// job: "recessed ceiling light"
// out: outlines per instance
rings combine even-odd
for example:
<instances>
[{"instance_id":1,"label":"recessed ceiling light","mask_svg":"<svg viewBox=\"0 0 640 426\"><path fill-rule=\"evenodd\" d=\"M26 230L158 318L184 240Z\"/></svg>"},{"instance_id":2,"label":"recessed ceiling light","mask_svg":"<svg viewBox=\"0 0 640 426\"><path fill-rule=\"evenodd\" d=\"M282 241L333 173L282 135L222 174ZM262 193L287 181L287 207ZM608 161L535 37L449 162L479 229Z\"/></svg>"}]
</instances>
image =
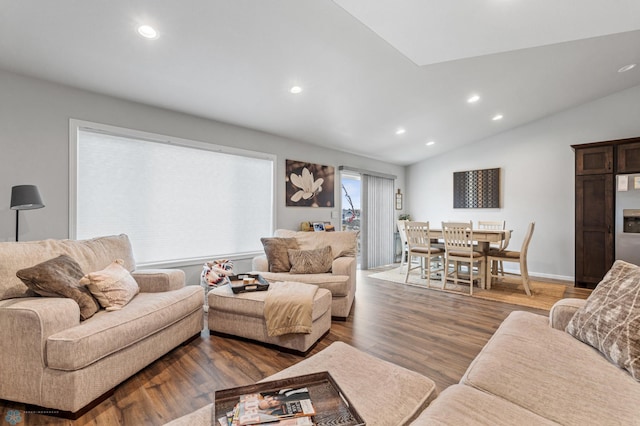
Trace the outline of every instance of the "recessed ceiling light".
<instances>
[{"instance_id":1,"label":"recessed ceiling light","mask_svg":"<svg viewBox=\"0 0 640 426\"><path fill-rule=\"evenodd\" d=\"M152 27L148 25L140 25L137 30L140 35L148 39L155 39L159 36L158 35L157 31Z\"/></svg>"},{"instance_id":2,"label":"recessed ceiling light","mask_svg":"<svg viewBox=\"0 0 640 426\"><path fill-rule=\"evenodd\" d=\"M290 88L290 93L294 94L298 94L302 92L303 91L302 87L298 86L294 86Z\"/></svg>"},{"instance_id":3,"label":"recessed ceiling light","mask_svg":"<svg viewBox=\"0 0 640 426\"><path fill-rule=\"evenodd\" d=\"M617 71L620 73L622 73L630 70L636 67L636 64L629 64L622 67Z\"/></svg>"},{"instance_id":4,"label":"recessed ceiling light","mask_svg":"<svg viewBox=\"0 0 640 426\"><path fill-rule=\"evenodd\" d=\"M503 117L503 115L501 114L496 114L492 119L493 121L497 121L502 119Z\"/></svg>"},{"instance_id":5,"label":"recessed ceiling light","mask_svg":"<svg viewBox=\"0 0 640 426\"><path fill-rule=\"evenodd\" d=\"M406 131L404 128L398 128L395 133L397 135L401 135L407 132Z\"/></svg>"},{"instance_id":6,"label":"recessed ceiling light","mask_svg":"<svg viewBox=\"0 0 640 426\"><path fill-rule=\"evenodd\" d=\"M429 146L433 146L435 143L435 141L429 141L424 145Z\"/></svg>"},{"instance_id":7,"label":"recessed ceiling light","mask_svg":"<svg viewBox=\"0 0 640 426\"><path fill-rule=\"evenodd\" d=\"M467 101L469 103L474 103L480 100L480 96L476 94L468 98Z\"/></svg>"}]
</instances>

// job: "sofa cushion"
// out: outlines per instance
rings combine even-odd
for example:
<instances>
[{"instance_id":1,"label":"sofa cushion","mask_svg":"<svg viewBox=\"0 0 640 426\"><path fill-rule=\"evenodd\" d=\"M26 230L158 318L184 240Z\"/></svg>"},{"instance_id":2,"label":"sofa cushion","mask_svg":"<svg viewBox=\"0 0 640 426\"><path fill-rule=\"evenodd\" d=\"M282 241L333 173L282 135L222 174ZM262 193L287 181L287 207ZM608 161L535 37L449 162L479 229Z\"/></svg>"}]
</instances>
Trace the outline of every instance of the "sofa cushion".
<instances>
[{"instance_id":1,"label":"sofa cushion","mask_svg":"<svg viewBox=\"0 0 640 426\"><path fill-rule=\"evenodd\" d=\"M628 373L609 362L595 349L577 340L567 333L550 327L547 317L526 312L516 311L509 315L469 367L461 382L512 402L545 418L565 425L601 424L636 424L640 416L640 386Z\"/></svg>"},{"instance_id":2,"label":"sofa cushion","mask_svg":"<svg viewBox=\"0 0 640 426\"><path fill-rule=\"evenodd\" d=\"M288 249L298 249L298 244L296 238L282 238L275 237L271 238L261 238L262 243L267 257L270 272L287 272L290 270L291 266L288 254Z\"/></svg>"},{"instance_id":3,"label":"sofa cushion","mask_svg":"<svg viewBox=\"0 0 640 426\"><path fill-rule=\"evenodd\" d=\"M93 272L86 275L80 280L80 285L85 285L100 304L104 308L108 311L112 311L122 309L135 295L139 293L139 286L128 270L124 268L122 259L117 259L101 271Z\"/></svg>"},{"instance_id":4,"label":"sofa cushion","mask_svg":"<svg viewBox=\"0 0 640 426\"><path fill-rule=\"evenodd\" d=\"M140 293L123 309L111 312L100 311L92 318L75 327L64 330L49 336L46 345L46 362L49 368L67 371L78 370L155 334L202 308L203 298L203 289L199 286L187 286L179 290L157 293Z\"/></svg>"},{"instance_id":5,"label":"sofa cushion","mask_svg":"<svg viewBox=\"0 0 640 426\"><path fill-rule=\"evenodd\" d=\"M454 426L463 425L486 426L510 426L515 425L522 426L529 425L533 426L554 425L559 424L542 417L506 400L465 385L458 384L447 387L410 426L435 425L447 425Z\"/></svg>"},{"instance_id":6,"label":"sofa cushion","mask_svg":"<svg viewBox=\"0 0 640 426\"><path fill-rule=\"evenodd\" d=\"M28 268L18 270L16 274L27 286L36 293L42 296L53 297L63 297L73 299L80 306L80 319L85 320L91 317L98 311L100 307L97 302L88 290L78 283L84 274L76 261L67 255L61 255Z\"/></svg>"},{"instance_id":7,"label":"sofa cushion","mask_svg":"<svg viewBox=\"0 0 640 426\"><path fill-rule=\"evenodd\" d=\"M130 271L134 271L135 265L132 249L127 235L122 234L115 236L100 237L87 240L50 240L19 242L0 242L0 292L0 300L18 297L29 297L35 295L16 275L16 271L32 266L63 254L67 254L79 264L82 271L96 271L105 267L115 259L120 258L124 260L124 267Z\"/></svg>"},{"instance_id":8,"label":"sofa cushion","mask_svg":"<svg viewBox=\"0 0 640 426\"><path fill-rule=\"evenodd\" d=\"M331 249L328 245L322 248L309 250L295 250L289 249L288 252L289 259L291 266L290 272L293 274L317 274L330 272L333 259Z\"/></svg>"},{"instance_id":9,"label":"sofa cushion","mask_svg":"<svg viewBox=\"0 0 640 426\"><path fill-rule=\"evenodd\" d=\"M640 267L623 261L617 260L587 300L584 306L579 309L568 323L566 331L581 341L594 347L614 364L630 372L635 379L640 381Z\"/></svg>"},{"instance_id":10,"label":"sofa cushion","mask_svg":"<svg viewBox=\"0 0 640 426\"><path fill-rule=\"evenodd\" d=\"M331 293L333 297L343 297L348 296L350 288L349 287L349 275L335 275L330 273L316 274L302 274L282 273L260 272L258 273L269 282L284 281L296 281L318 285L318 287L328 289Z\"/></svg>"}]
</instances>

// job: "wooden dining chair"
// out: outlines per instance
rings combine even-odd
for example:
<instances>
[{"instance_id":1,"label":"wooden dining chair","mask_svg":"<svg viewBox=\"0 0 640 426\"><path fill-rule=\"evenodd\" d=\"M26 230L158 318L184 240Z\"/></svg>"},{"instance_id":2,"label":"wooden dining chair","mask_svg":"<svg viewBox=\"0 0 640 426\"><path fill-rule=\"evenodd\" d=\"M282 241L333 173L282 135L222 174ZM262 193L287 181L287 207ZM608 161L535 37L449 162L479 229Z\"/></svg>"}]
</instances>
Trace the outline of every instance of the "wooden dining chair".
<instances>
[{"instance_id":1,"label":"wooden dining chair","mask_svg":"<svg viewBox=\"0 0 640 426\"><path fill-rule=\"evenodd\" d=\"M520 279L519 280L522 284L527 295L531 296L530 280L528 272L527 257L528 247L534 231L535 226L535 222L531 222L529 225L520 251L498 250L490 249L487 255L487 262L490 264L495 261L504 262L515 262L519 263L520 270L520 274L506 273L503 276L499 275L497 271L491 271L490 281L487 285L489 289L494 278L499 279L507 279L506 275L519 275Z\"/></svg>"},{"instance_id":2,"label":"wooden dining chair","mask_svg":"<svg viewBox=\"0 0 640 426\"><path fill-rule=\"evenodd\" d=\"M506 221L502 221L478 221L477 228L483 230L506 230ZM490 244L490 249L506 250L509 242L510 237L510 233L506 233L504 238L498 243L494 243ZM499 275L504 275L504 269L502 260L494 263L496 264L487 262L487 267L491 268L492 272L497 272L501 274Z\"/></svg>"},{"instance_id":3,"label":"wooden dining chair","mask_svg":"<svg viewBox=\"0 0 640 426\"><path fill-rule=\"evenodd\" d=\"M473 221L468 222L442 222L442 234L444 239L445 249L445 276L443 279L443 289L444 291L447 279L452 275L455 285L460 281L464 283L469 283L469 287L470 295L472 295L474 282L476 276L480 281L479 287L483 288L485 284L484 279L485 274L484 253L474 250L473 227ZM467 279L460 276L460 263L464 264L468 264L468 269L469 275ZM453 261L453 270L449 273L449 265ZM477 272L473 269L477 266Z\"/></svg>"},{"instance_id":4,"label":"wooden dining chair","mask_svg":"<svg viewBox=\"0 0 640 426\"><path fill-rule=\"evenodd\" d=\"M429 222L424 222L406 221L404 225L407 239L408 252L407 269L405 280L407 284L410 271L414 269L420 268L422 278L426 275L427 287L430 287L430 282L432 274L444 271L443 267L444 263L442 258L444 253L442 249L432 247L429 235ZM412 267L412 260L418 257L419 265Z\"/></svg>"},{"instance_id":5,"label":"wooden dining chair","mask_svg":"<svg viewBox=\"0 0 640 426\"><path fill-rule=\"evenodd\" d=\"M397 226L401 242L402 247L401 254L401 258L400 273L402 273L403 266L407 263L408 259L408 249L407 238L405 228L405 224L408 220L397 220Z\"/></svg>"}]
</instances>

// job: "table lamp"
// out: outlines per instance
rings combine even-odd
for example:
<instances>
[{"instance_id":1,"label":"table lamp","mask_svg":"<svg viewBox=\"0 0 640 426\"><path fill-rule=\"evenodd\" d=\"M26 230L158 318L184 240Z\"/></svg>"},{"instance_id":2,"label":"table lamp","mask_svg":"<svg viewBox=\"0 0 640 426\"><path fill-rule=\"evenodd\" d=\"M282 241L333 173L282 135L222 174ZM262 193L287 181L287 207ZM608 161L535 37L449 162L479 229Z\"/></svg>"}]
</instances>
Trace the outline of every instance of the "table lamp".
<instances>
[{"instance_id":1,"label":"table lamp","mask_svg":"<svg viewBox=\"0 0 640 426\"><path fill-rule=\"evenodd\" d=\"M15 240L18 241L19 221L19 210L26 210L37 209L45 207L40 196L37 186L33 185L19 185L12 187L11 202L10 209L16 210L16 236Z\"/></svg>"}]
</instances>

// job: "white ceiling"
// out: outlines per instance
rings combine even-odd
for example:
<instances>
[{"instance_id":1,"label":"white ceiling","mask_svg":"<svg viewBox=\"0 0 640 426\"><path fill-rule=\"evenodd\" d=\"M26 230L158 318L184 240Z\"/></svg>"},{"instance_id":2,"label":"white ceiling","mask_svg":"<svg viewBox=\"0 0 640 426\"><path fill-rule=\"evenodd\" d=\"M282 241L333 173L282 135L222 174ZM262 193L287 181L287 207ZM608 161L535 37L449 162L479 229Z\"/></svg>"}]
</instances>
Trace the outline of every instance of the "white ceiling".
<instances>
[{"instance_id":1,"label":"white ceiling","mask_svg":"<svg viewBox=\"0 0 640 426\"><path fill-rule=\"evenodd\" d=\"M409 164L632 86L640 85L640 2L636 0L528 0L394 0L145 0L0 0L0 68L110 95L249 127L295 139L400 164ZM156 41L144 40L135 31L142 23L153 25L160 33ZM619 67L636 62L639 66L625 73L617 73ZM305 89L295 96L287 90L296 83ZM465 101L474 92L482 98L472 105ZM502 121L490 120L497 112L505 115ZM402 136L394 133L399 126L407 130ZM429 139L437 143L426 148Z\"/></svg>"}]
</instances>

